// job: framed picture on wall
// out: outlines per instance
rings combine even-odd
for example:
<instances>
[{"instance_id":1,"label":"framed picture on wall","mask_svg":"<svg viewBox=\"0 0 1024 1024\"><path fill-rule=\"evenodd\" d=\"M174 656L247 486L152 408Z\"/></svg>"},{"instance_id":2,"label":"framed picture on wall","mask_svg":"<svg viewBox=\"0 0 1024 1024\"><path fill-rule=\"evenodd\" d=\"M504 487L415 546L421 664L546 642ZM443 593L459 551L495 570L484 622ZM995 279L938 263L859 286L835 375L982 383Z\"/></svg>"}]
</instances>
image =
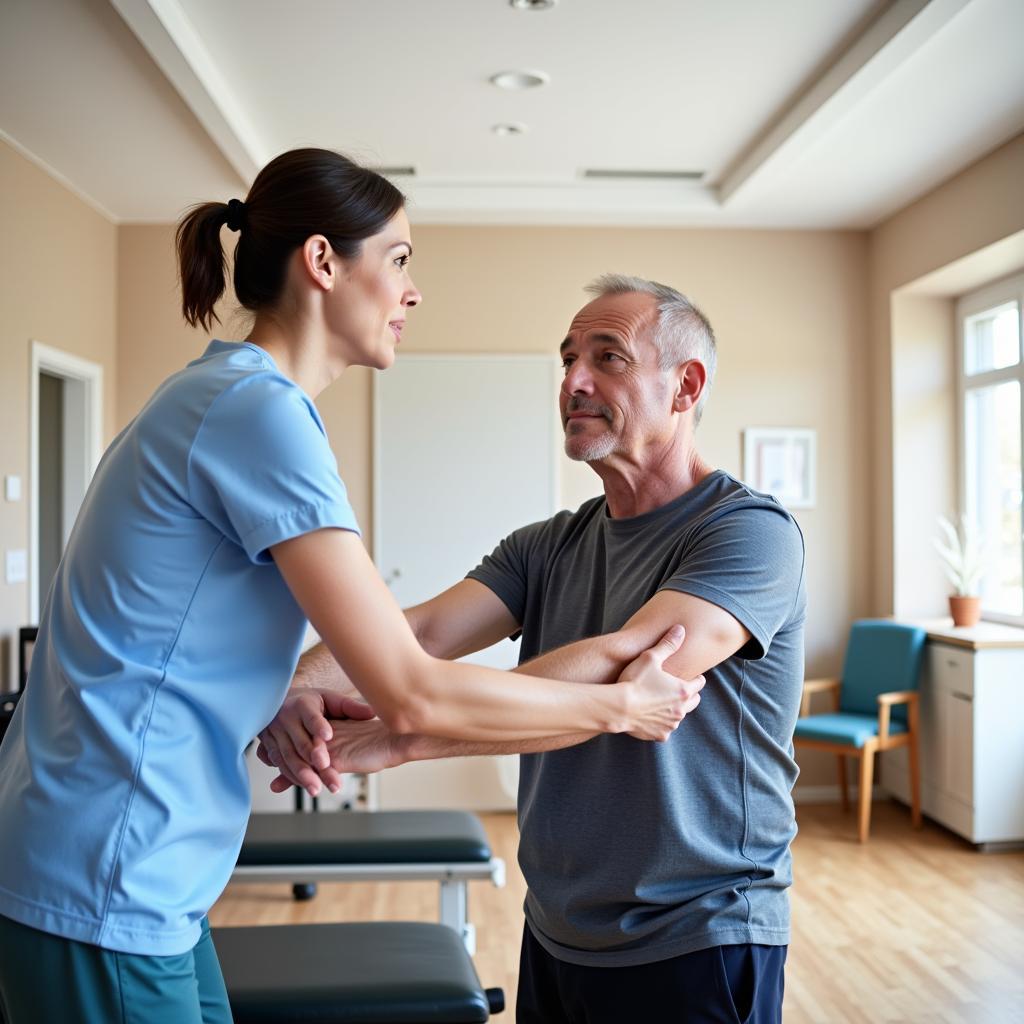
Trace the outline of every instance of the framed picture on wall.
<instances>
[{"instance_id":1,"label":"framed picture on wall","mask_svg":"<svg viewBox=\"0 0 1024 1024\"><path fill-rule=\"evenodd\" d=\"M791 509L812 508L816 502L816 431L809 429L779 428L748 428L743 433L743 480L756 490L772 494L786 507Z\"/></svg>"}]
</instances>

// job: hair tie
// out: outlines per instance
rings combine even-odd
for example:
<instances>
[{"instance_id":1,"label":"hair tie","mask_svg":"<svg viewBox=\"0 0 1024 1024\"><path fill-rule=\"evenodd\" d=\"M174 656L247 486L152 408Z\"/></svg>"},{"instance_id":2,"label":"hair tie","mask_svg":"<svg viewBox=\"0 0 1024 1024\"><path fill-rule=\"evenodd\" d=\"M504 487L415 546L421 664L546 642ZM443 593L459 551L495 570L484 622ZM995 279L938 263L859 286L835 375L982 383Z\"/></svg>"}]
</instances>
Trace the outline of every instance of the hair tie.
<instances>
[{"instance_id":1,"label":"hair tie","mask_svg":"<svg viewBox=\"0 0 1024 1024\"><path fill-rule=\"evenodd\" d=\"M226 226L232 231L238 232L242 229L245 219L245 214L246 208L244 202L233 198L227 203Z\"/></svg>"}]
</instances>

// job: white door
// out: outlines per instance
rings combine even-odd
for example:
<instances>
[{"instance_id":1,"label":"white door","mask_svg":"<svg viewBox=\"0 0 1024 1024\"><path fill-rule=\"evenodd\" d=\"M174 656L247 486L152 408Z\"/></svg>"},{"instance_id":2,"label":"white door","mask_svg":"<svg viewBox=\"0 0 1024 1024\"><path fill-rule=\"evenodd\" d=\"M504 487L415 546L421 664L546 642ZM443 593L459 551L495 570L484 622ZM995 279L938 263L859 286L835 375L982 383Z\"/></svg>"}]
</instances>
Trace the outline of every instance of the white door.
<instances>
[{"instance_id":1,"label":"white door","mask_svg":"<svg viewBox=\"0 0 1024 1024\"><path fill-rule=\"evenodd\" d=\"M425 600L463 578L506 535L522 525L549 517L557 509L558 389L557 361L550 356L401 356L393 368L375 377L374 500L374 555L377 566L403 608ZM517 767L515 758L469 758L407 765L380 775L374 781L377 806L383 809L426 807L483 810L513 807ZM467 660L508 669L517 663L519 645L506 641Z\"/></svg>"}]
</instances>

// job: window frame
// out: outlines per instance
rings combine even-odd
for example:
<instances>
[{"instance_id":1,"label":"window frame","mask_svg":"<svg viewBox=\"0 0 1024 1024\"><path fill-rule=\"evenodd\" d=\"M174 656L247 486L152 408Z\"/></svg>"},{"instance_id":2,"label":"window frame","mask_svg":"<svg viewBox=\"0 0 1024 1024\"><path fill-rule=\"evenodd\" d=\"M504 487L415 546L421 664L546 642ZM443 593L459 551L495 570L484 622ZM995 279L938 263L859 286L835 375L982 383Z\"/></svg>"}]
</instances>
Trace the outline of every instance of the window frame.
<instances>
[{"instance_id":1,"label":"window frame","mask_svg":"<svg viewBox=\"0 0 1024 1024\"><path fill-rule=\"evenodd\" d=\"M977 289L960 297L956 303L956 373L957 395L956 422L957 450L957 480L959 515L963 515L967 508L966 425L966 399L969 391L979 390L1010 381L1017 381L1020 389L1021 406L1020 427L1022 493L1024 493L1024 273L1020 273ZM968 318L1010 302L1017 304L1019 360L1015 365L968 375L965 368L965 323ZM982 620L1024 627L1024 606L1019 616L995 611L982 607ZM1021 548L1022 570L1024 574L1024 536L1022 536ZM1022 527L1024 527L1024 507L1022 507Z\"/></svg>"}]
</instances>

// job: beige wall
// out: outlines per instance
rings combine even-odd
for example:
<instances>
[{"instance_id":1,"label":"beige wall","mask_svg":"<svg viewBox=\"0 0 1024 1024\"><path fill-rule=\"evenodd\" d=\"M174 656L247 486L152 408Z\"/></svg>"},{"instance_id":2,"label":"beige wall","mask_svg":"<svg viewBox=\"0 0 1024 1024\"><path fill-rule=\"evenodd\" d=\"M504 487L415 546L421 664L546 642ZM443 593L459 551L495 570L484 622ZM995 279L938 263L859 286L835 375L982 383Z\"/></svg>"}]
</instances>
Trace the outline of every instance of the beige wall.
<instances>
[{"instance_id":1,"label":"beige wall","mask_svg":"<svg viewBox=\"0 0 1024 1024\"><path fill-rule=\"evenodd\" d=\"M126 226L118 228L117 364L118 376L116 411L118 430L127 424L161 381L201 354L208 340L206 332L188 327L182 317L174 251L174 228L168 225ZM223 318L231 305L221 302L217 313Z\"/></svg>"},{"instance_id":2,"label":"beige wall","mask_svg":"<svg viewBox=\"0 0 1024 1024\"><path fill-rule=\"evenodd\" d=\"M104 374L104 443L110 439L115 425L116 358L117 228L9 146L0 141L0 404L0 476L15 475L22 477L23 497L18 503L7 503L0 492L0 535L3 551L29 547L29 418L30 339L100 364ZM27 584L6 584L0 562L0 691L12 683L15 631L29 619L29 593Z\"/></svg>"},{"instance_id":3,"label":"beige wall","mask_svg":"<svg viewBox=\"0 0 1024 1024\"><path fill-rule=\"evenodd\" d=\"M871 409L874 432L872 436L872 581L871 604L879 614L895 610L894 574L897 512L894 503L894 446L894 401L901 397L893 388L894 366L900 366L903 343L912 346L916 343L893 332L900 322L901 309L895 308L893 292L1024 230L1024 135L1020 135L873 229L869 239L870 393L865 395L865 405ZM1015 267L1001 266L995 276L1011 272Z\"/></svg>"},{"instance_id":4,"label":"beige wall","mask_svg":"<svg viewBox=\"0 0 1024 1024\"><path fill-rule=\"evenodd\" d=\"M957 505L956 484L955 324L953 299L897 292L893 294L891 308L893 396L893 431L892 444L894 472L893 503L893 611L897 616L931 618L947 616L947 583L932 542L937 532L937 515L953 516Z\"/></svg>"}]
</instances>

